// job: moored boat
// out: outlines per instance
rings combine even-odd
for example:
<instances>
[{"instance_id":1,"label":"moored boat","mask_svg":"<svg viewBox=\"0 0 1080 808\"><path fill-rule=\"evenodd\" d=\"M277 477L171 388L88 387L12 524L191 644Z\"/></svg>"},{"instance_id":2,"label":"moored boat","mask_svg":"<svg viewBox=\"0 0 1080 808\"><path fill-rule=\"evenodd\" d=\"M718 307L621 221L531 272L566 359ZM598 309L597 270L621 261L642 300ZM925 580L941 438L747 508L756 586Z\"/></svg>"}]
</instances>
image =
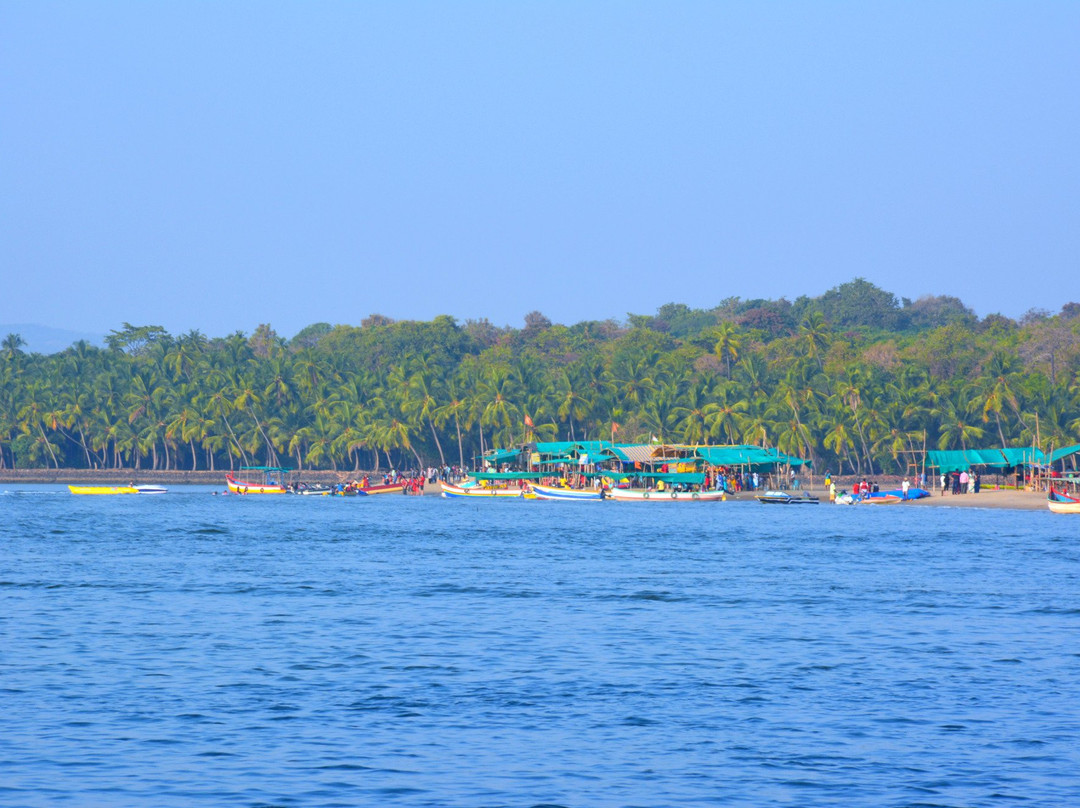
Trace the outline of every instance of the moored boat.
<instances>
[{"instance_id":1,"label":"moored boat","mask_svg":"<svg viewBox=\"0 0 1080 808\"><path fill-rule=\"evenodd\" d=\"M897 504L904 501L902 497L891 494L880 493L876 494L864 495L859 504L867 504L882 505Z\"/></svg>"},{"instance_id":2,"label":"moored boat","mask_svg":"<svg viewBox=\"0 0 1080 808\"><path fill-rule=\"evenodd\" d=\"M355 491L351 492L370 495L393 493L402 493L406 487L404 482L375 485L369 485L366 487L358 487L354 485Z\"/></svg>"},{"instance_id":3,"label":"moored boat","mask_svg":"<svg viewBox=\"0 0 1080 808\"><path fill-rule=\"evenodd\" d=\"M522 488L497 487L474 484L455 485L444 482L440 482L443 497L450 498L535 498L535 495Z\"/></svg>"},{"instance_id":4,"label":"moored boat","mask_svg":"<svg viewBox=\"0 0 1080 808\"><path fill-rule=\"evenodd\" d=\"M135 494L139 493L138 489L134 486L114 486L92 485L67 485L72 494L83 495L106 495Z\"/></svg>"},{"instance_id":5,"label":"moored boat","mask_svg":"<svg viewBox=\"0 0 1080 808\"><path fill-rule=\"evenodd\" d=\"M1047 501L1049 510L1054 513L1065 514L1080 514L1080 498L1069 495L1051 488L1048 494Z\"/></svg>"},{"instance_id":6,"label":"moored boat","mask_svg":"<svg viewBox=\"0 0 1080 808\"><path fill-rule=\"evenodd\" d=\"M699 491L651 490L613 488L608 493L611 498L618 501L665 502L688 502L692 501L709 502L721 501L727 498L725 492L713 490Z\"/></svg>"},{"instance_id":7,"label":"moored boat","mask_svg":"<svg viewBox=\"0 0 1080 808\"><path fill-rule=\"evenodd\" d=\"M810 504L814 505L819 504L819 498L812 496L803 491L800 496L794 496L786 492L780 491L767 491L762 494L755 495L755 499L764 504Z\"/></svg>"},{"instance_id":8,"label":"moored boat","mask_svg":"<svg viewBox=\"0 0 1080 808\"><path fill-rule=\"evenodd\" d=\"M229 474L225 477L228 489L231 493L240 494L284 494L288 491L284 485L274 482L261 483L239 480Z\"/></svg>"},{"instance_id":9,"label":"moored boat","mask_svg":"<svg viewBox=\"0 0 1080 808\"><path fill-rule=\"evenodd\" d=\"M530 488L537 498L547 500L578 501L602 501L610 493L599 489L577 489L531 483Z\"/></svg>"}]
</instances>

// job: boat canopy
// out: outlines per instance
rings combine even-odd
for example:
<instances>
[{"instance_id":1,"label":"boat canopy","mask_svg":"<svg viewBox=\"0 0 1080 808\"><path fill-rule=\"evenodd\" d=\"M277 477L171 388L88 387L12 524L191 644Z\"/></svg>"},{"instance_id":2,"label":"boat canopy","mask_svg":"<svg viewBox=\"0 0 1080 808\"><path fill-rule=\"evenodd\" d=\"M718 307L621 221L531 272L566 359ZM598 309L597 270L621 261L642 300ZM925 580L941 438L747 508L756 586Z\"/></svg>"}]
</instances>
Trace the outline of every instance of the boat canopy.
<instances>
[{"instance_id":1,"label":"boat canopy","mask_svg":"<svg viewBox=\"0 0 1080 808\"><path fill-rule=\"evenodd\" d=\"M470 477L477 480L509 480L538 479L543 476L545 476L545 472L474 472L469 474Z\"/></svg>"},{"instance_id":2,"label":"boat canopy","mask_svg":"<svg viewBox=\"0 0 1080 808\"><path fill-rule=\"evenodd\" d=\"M500 449L489 452L481 457L480 459L493 464L498 464L512 461L518 458L523 453L519 450L507 449Z\"/></svg>"},{"instance_id":3,"label":"boat canopy","mask_svg":"<svg viewBox=\"0 0 1080 808\"><path fill-rule=\"evenodd\" d=\"M241 466L240 471L258 471L268 473L288 473L294 470L292 468L282 467L258 466Z\"/></svg>"},{"instance_id":4,"label":"boat canopy","mask_svg":"<svg viewBox=\"0 0 1080 808\"><path fill-rule=\"evenodd\" d=\"M674 484L682 483L689 484L700 484L704 483L706 475L700 472L663 473L655 472L638 472L633 475L640 479L647 479L657 481L662 481Z\"/></svg>"}]
</instances>

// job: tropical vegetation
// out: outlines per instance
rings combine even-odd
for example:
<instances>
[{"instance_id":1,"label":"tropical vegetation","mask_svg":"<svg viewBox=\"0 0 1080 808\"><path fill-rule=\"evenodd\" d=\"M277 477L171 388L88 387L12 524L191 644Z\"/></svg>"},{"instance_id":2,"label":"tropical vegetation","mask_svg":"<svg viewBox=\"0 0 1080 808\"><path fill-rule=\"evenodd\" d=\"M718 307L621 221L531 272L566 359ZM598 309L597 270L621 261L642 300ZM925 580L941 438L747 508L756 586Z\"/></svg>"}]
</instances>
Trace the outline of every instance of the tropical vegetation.
<instances>
[{"instance_id":1,"label":"tropical vegetation","mask_svg":"<svg viewBox=\"0 0 1080 808\"><path fill-rule=\"evenodd\" d=\"M218 469L257 464L341 470L467 465L483 452L536 440L610 439L708 444L751 443L812 460L817 469L860 473L905 472L927 449L1039 444L1044 450L1080 442L1080 304L1066 303L1058 314L1032 310L1018 321L996 314L980 318L955 297L900 298L860 278L821 294L792 301L730 298L707 310L666 303L655 314L562 326L533 311L519 329L440 316L429 322L397 321L374 314L357 326L314 324L287 340L268 326L212 339L195 330L175 337L160 327L124 325L109 335L103 348L82 341L55 355L29 353L19 334L9 334L0 345L0 467Z\"/></svg>"}]
</instances>

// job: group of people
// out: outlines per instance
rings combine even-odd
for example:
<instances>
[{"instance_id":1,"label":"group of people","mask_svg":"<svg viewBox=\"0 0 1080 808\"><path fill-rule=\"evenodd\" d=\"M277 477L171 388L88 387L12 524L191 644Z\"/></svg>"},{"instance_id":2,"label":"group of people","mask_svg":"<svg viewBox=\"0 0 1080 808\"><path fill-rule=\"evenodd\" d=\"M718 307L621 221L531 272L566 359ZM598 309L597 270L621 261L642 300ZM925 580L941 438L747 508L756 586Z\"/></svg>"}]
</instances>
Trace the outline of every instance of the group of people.
<instances>
[{"instance_id":1,"label":"group of people","mask_svg":"<svg viewBox=\"0 0 1080 808\"><path fill-rule=\"evenodd\" d=\"M947 491L954 495L969 493L979 493L981 486L981 478L977 471L962 470L964 471L942 473L940 479L942 497Z\"/></svg>"}]
</instances>

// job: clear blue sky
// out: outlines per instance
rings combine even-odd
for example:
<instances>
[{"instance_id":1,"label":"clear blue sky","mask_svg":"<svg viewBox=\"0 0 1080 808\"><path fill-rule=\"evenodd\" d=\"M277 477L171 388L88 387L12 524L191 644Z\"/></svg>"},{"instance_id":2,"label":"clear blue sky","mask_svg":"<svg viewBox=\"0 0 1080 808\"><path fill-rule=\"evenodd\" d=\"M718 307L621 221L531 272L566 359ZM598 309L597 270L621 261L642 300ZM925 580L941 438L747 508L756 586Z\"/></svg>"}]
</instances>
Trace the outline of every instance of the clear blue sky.
<instances>
[{"instance_id":1,"label":"clear blue sky","mask_svg":"<svg viewBox=\"0 0 1080 808\"><path fill-rule=\"evenodd\" d=\"M563 323L651 312L667 301L709 308L727 296L795 298L862 276L899 295L954 294L981 313L1010 314L1080 299L1080 2L831 3L423 2L3 2L0 12L0 320L102 332L127 321L218 335L270 321L285 337L314 321L357 323L369 313L424 320L441 313L517 325L534 308Z\"/></svg>"}]
</instances>

